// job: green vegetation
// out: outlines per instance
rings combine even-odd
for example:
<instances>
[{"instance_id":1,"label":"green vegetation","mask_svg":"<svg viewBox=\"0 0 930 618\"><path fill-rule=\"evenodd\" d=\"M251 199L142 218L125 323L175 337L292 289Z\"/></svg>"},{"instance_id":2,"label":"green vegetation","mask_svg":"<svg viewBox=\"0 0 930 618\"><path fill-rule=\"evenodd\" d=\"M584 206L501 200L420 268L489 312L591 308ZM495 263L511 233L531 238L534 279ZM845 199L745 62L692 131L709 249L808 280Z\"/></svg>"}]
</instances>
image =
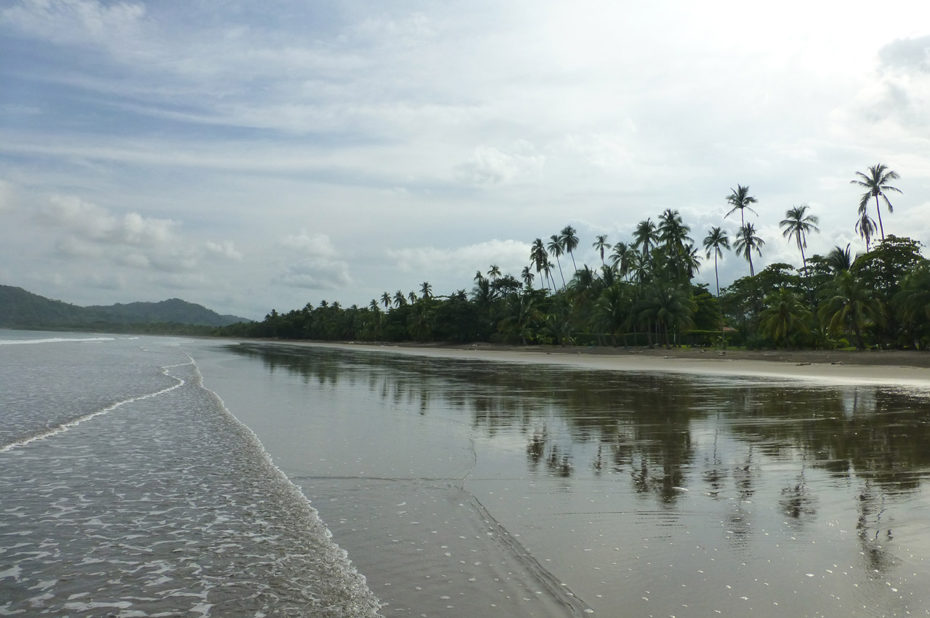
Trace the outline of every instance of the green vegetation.
<instances>
[{"instance_id":1,"label":"green vegetation","mask_svg":"<svg viewBox=\"0 0 930 618\"><path fill-rule=\"evenodd\" d=\"M930 265L917 241L888 234L875 244L870 242L874 227L866 210L869 203L896 189L887 184L898 175L879 163L853 181L869 189L860 201L856 229L870 244L866 252L853 258L848 248L836 247L825 256L805 254L809 234L818 232L818 220L805 204L788 209L781 224L784 237L797 243L802 267L777 262L756 273L752 258L761 255L766 242L745 218L757 201L747 186L737 185L726 198L731 213L740 212L740 226L734 237L733 250L748 261L749 275L720 290L716 263L730 247L730 237L719 227L712 227L703 239L705 258L713 256L717 295L692 280L700 265L699 252L679 212L671 209L637 223L631 238L611 245L606 235L596 235L593 243L600 265L576 264L574 253L580 242L575 229L568 225L545 241L535 238L519 279L492 264L486 275L477 270L471 291L462 289L446 296L434 296L429 282L420 285L420 295L386 292L363 308L324 302L281 314L274 310L261 322L228 326L218 331L223 335L300 339L417 342L609 345L739 345L749 347L859 348L882 347L925 349L930 345ZM561 263L566 255L572 260L567 267Z\"/></svg>"},{"instance_id":2,"label":"green vegetation","mask_svg":"<svg viewBox=\"0 0 930 618\"><path fill-rule=\"evenodd\" d=\"M177 299L171 299L159 302L142 302L104 306L82 307L43 297L17 287L0 285L0 327L19 329L95 331L100 332L128 332L146 334L209 335L215 328L241 322L243 318L230 315L220 315L202 306Z\"/></svg>"}]
</instances>

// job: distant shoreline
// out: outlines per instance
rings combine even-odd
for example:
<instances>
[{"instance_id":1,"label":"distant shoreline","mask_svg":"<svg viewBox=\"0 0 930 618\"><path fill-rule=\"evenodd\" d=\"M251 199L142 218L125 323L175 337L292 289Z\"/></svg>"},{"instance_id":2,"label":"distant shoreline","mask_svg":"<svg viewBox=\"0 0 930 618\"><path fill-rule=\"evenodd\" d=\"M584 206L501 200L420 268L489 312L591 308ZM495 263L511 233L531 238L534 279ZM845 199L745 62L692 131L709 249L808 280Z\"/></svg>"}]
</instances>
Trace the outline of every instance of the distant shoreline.
<instances>
[{"instance_id":1,"label":"distant shoreline","mask_svg":"<svg viewBox=\"0 0 930 618\"><path fill-rule=\"evenodd\" d=\"M320 347L434 357L540 364L553 364L592 369L624 371L680 373L721 376L751 376L837 383L903 386L930 389L930 352L890 350L884 351L790 350L765 350L761 351L682 348L642 348L562 346L514 346L482 343L470 344L381 344L346 342L335 343L298 340L260 340L274 344Z\"/></svg>"}]
</instances>

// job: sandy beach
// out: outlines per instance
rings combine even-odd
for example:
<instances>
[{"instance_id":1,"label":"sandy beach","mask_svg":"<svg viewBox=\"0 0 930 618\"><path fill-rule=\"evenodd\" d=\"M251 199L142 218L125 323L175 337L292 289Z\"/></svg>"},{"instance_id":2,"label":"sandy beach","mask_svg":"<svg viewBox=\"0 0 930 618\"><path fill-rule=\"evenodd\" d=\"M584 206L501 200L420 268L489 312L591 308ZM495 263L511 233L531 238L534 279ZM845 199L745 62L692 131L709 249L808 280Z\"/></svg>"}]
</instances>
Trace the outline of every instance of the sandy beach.
<instances>
[{"instance_id":1,"label":"sandy beach","mask_svg":"<svg viewBox=\"0 0 930 618\"><path fill-rule=\"evenodd\" d=\"M831 383L888 385L930 389L930 353L913 351L840 351L802 350L753 351L741 350L708 350L689 348L633 348L558 346L508 346L482 343L465 345L329 343L288 341L290 345L307 345L443 358L462 358L492 361L538 364L554 364L589 369L623 371L685 373L702 375L782 378Z\"/></svg>"}]
</instances>

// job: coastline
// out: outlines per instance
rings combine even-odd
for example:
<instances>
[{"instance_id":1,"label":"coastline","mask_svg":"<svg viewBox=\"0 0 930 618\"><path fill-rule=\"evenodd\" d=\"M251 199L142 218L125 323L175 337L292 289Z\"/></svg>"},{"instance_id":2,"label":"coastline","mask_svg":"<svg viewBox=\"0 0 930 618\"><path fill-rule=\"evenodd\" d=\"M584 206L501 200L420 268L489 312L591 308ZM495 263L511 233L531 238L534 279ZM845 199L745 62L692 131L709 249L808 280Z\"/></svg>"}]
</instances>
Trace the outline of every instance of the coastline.
<instances>
[{"instance_id":1,"label":"coastline","mask_svg":"<svg viewBox=\"0 0 930 618\"><path fill-rule=\"evenodd\" d=\"M902 351L769 350L764 351L663 348L630 348L563 346L513 346L483 343L458 345L450 344L376 344L349 342L314 342L299 340L261 340L268 343L457 359L534 364L553 364L578 368L613 371L678 373L725 377L750 377L792 379L813 382L896 386L930 390L930 352Z\"/></svg>"}]
</instances>

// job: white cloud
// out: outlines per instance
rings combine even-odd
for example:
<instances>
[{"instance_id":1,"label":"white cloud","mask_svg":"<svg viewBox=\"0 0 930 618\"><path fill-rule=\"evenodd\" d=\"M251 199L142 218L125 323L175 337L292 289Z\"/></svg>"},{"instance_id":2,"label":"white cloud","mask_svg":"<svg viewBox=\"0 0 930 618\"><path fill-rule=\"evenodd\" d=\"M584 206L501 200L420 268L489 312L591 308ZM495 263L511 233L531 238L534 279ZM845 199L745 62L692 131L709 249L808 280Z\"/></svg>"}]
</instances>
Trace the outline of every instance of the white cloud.
<instances>
[{"instance_id":1,"label":"white cloud","mask_svg":"<svg viewBox=\"0 0 930 618\"><path fill-rule=\"evenodd\" d=\"M349 286L352 282L346 262L342 261L323 258L307 258L286 266L284 274L280 278L281 283L287 286L310 289L325 290L338 290Z\"/></svg>"},{"instance_id":2,"label":"white cloud","mask_svg":"<svg viewBox=\"0 0 930 618\"><path fill-rule=\"evenodd\" d=\"M46 223L66 229L71 233L92 241L139 247L144 246L150 247L163 245L174 241L173 228L177 223L166 219L148 218L134 212L127 213L122 216L115 216L105 209L74 196L54 195L49 200L49 204L41 211L41 215Z\"/></svg>"},{"instance_id":3,"label":"white cloud","mask_svg":"<svg viewBox=\"0 0 930 618\"><path fill-rule=\"evenodd\" d=\"M104 3L91 0L25 0L20 3L0 10L0 23L5 22L14 26L22 31L58 44L78 44L113 45L117 42L126 41L139 34L139 26L146 13L144 5L130 2Z\"/></svg>"},{"instance_id":4,"label":"white cloud","mask_svg":"<svg viewBox=\"0 0 930 618\"><path fill-rule=\"evenodd\" d=\"M301 230L298 234L285 236L282 242L284 246L298 251L306 255L322 257L332 257L336 255L336 251L329 236L325 234L310 234L305 230Z\"/></svg>"},{"instance_id":5,"label":"white cloud","mask_svg":"<svg viewBox=\"0 0 930 618\"><path fill-rule=\"evenodd\" d=\"M230 259L241 261L243 257L242 253L238 251L232 241L227 240L219 242L213 241L208 241L205 243L205 247L208 252L214 254Z\"/></svg>"},{"instance_id":6,"label":"white cloud","mask_svg":"<svg viewBox=\"0 0 930 618\"><path fill-rule=\"evenodd\" d=\"M514 240L493 240L464 246L447 248L427 247L396 249L388 249L388 256L394 260L397 267L403 271L421 273L424 278L434 275L446 276L453 275L457 276L461 286L468 286L476 270L486 271L491 264L497 264L503 273L518 276L523 267L528 264L530 247L527 243Z\"/></svg>"},{"instance_id":7,"label":"white cloud","mask_svg":"<svg viewBox=\"0 0 930 618\"><path fill-rule=\"evenodd\" d=\"M466 182L476 184L496 184L538 177L545 162L545 157L536 153L530 144L523 142L516 145L507 152L492 146L481 145L475 149L470 159L456 168L457 177Z\"/></svg>"}]
</instances>

